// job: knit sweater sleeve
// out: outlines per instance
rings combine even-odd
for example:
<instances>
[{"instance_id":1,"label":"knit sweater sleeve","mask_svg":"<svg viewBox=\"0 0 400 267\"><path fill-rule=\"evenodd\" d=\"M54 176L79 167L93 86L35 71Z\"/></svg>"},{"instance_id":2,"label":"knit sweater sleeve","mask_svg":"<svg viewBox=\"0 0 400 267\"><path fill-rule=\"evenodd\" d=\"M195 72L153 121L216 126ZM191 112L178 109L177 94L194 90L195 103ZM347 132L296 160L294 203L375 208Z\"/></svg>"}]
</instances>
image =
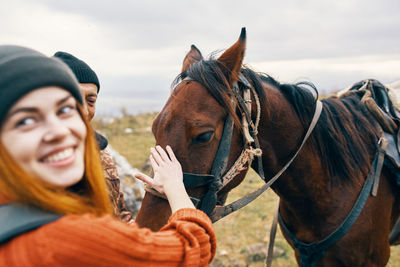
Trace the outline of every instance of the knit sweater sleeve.
<instances>
[{"instance_id":1,"label":"knit sweater sleeve","mask_svg":"<svg viewBox=\"0 0 400 267\"><path fill-rule=\"evenodd\" d=\"M17 237L0 247L0 264L2 256L6 257L3 262L9 266L111 266L115 267L130 266L207 266L214 256L216 248L216 240L211 221L203 212L193 209L181 209L171 216L167 225L157 232L153 232L146 228L140 228L135 224L128 225L108 216L97 218L90 215L78 216L65 216L57 221L45 225L38 229ZM12 254L18 252L18 257Z\"/></svg>"}]
</instances>

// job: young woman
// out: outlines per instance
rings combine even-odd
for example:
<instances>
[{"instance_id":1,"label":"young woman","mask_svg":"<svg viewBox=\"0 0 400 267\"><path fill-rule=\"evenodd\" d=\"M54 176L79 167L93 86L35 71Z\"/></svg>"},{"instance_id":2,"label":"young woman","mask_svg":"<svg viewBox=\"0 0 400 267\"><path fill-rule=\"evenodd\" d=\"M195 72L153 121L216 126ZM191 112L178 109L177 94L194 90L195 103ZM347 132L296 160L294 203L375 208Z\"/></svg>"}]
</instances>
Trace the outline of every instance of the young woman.
<instances>
[{"instance_id":1,"label":"young woman","mask_svg":"<svg viewBox=\"0 0 400 267\"><path fill-rule=\"evenodd\" d=\"M151 184L151 186L166 194L171 206L172 214L167 225L158 232L138 228L135 224L127 225L112 217L110 205L100 163L97 146L92 131L82 115L82 101L76 80L70 70L61 62L26 48L14 46L0 46L0 220L1 224L0 236L7 236L0 244L0 266L207 266L215 254L216 243L215 236L210 219L202 212L194 208L183 186L181 167L169 146L165 151L160 147L152 148L150 159L155 173L154 180L142 174L137 174L138 178ZM29 231L21 231L21 226L11 234L6 230L31 219L26 213L39 217L50 218L46 224L31 223Z\"/></svg>"}]
</instances>

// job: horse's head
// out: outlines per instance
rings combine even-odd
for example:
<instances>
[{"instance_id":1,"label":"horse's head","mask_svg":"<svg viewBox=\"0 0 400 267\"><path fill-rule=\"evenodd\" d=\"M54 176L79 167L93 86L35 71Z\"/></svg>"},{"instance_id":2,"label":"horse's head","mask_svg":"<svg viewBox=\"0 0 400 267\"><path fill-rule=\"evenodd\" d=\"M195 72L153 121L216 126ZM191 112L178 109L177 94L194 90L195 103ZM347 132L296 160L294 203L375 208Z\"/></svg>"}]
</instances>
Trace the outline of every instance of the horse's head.
<instances>
[{"instance_id":1,"label":"horse's head","mask_svg":"<svg viewBox=\"0 0 400 267\"><path fill-rule=\"evenodd\" d=\"M182 166L184 173L199 174L210 174L215 171L214 160L219 152L220 143L225 137L223 137L226 119L229 114L236 125L233 129L231 146L226 157L228 168L232 166L241 151L243 140L240 130L240 123L232 102L233 96L231 88L239 79L245 48L245 29L242 30L239 40L217 59L204 61L199 50L193 45L183 61L182 74L178 77L179 82L174 88L168 101L154 122L152 128L157 144L163 147L170 144ZM171 212L167 201L147 192L136 220L138 224L156 230L165 224ZM207 193L212 185L203 182L204 177L199 177L190 182L194 185L187 189L190 196L199 199ZM245 174L243 170L216 193L216 203L224 204L228 192L243 180ZM204 69L207 64L213 66L209 69Z\"/></svg>"}]
</instances>

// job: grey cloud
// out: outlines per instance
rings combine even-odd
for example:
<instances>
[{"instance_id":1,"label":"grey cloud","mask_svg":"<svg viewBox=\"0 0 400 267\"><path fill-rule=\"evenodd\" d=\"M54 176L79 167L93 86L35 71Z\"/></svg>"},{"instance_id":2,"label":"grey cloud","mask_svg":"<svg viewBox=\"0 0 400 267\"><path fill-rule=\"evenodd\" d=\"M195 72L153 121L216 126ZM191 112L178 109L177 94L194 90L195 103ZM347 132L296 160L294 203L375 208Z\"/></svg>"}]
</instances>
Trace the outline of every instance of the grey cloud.
<instances>
[{"instance_id":1,"label":"grey cloud","mask_svg":"<svg viewBox=\"0 0 400 267\"><path fill-rule=\"evenodd\" d=\"M355 0L351 1L249 1L245 2L241 1L129 1L125 0L103 1L90 0L77 2L73 1L64 1L38 0L51 8L65 12L77 13L89 17L109 27L107 33L117 49L156 49L162 46L188 46L192 43L207 44L206 55L214 50L228 48L234 41L242 26L246 26L249 34L247 56L249 61L288 59L313 58L371 54L398 53L400 37L397 33L400 25L400 18L398 14L400 2L396 0L370 1Z\"/></svg>"},{"instance_id":2,"label":"grey cloud","mask_svg":"<svg viewBox=\"0 0 400 267\"><path fill-rule=\"evenodd\" d=\"M74 40L75 26L68 28L68 21L49 21L56 31L61 27L60 32L66 35L67 42L61 47L67 52L71 47L90 62L97 62L102 83L101 99L117 104L112 98L147 99L156 102L140 103L130 100L129 109L139 105L160 108L169 94L169 88L174 76L165 77L165 72L160 72L161 65L170 68L180 64L191 44L196 44L205 56L216 50L226 49L237 40L241 27L246 26L248 38L245 63L284 60L292 62L297 59L349 57L349 59L359 56L379 54L399 55L400 0L342 0L332 1L316 0L248 1L230 0L208 1L151 0L145 1L121 0L106 1L84 0L77 1L63 0L20 0L13 2L16 10L3 10L10 16L2 16L2 24L25 30L20 32L19 40L29 46L33 43L32 38L42 34L42 28L31 29L20 25L19 21L9 20L29 1L35 5L44 7L53 12L75 14L83 17L85 22L94 24L81 26L87 30L80 32L80 38L93 27L96 39L106 41L93 46L94 41L90 40L90 46L83 40ZM371 72L353 72L345 70L318 69L299 74L307 76L324 92L345 87L361 79L370 78ZM123 76L118 72L130 67L126 62L118 62L126 55L135 67L154 65L151 70L141 71L142 75L131 70L132 76ZM400 77L394 70L388 75L374 78L381 79L385 82L391 82ZM44 43L49 43L49 47L59 50L59 41L52 47L50 35L43 38ZM1 33L5 42L11 33L5 27ZM282 75L271 67L259 70ZM105 59L94 60L96 56L103 54ZM112 73L105 66L114 66ZM139 60L131 55L143 55ZM99 111L106 107L100 104ZM173 51L167 55L163 51Z\"/></svg>"}]
</instances>

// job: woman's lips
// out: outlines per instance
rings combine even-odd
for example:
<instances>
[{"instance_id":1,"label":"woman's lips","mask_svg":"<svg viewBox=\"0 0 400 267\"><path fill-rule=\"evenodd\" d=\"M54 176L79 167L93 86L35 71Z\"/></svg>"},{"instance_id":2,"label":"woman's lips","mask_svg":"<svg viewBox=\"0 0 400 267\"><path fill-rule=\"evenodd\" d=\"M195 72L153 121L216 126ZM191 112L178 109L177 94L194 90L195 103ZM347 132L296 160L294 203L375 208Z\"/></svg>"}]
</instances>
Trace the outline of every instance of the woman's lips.
<instances>
[{"instance_id":1,"label":"woman's lips","mask_svg":"<svg viewBox=\"0 0 400 267\"><path fill-rule=\"evenodd\" d=\"M40 160L42 161L40 162L56 167L62 167L67 166L74 162L76 157L75 153L75 149L71 147L65 149L49 155Z\"/></svg>"}]
</instances>

